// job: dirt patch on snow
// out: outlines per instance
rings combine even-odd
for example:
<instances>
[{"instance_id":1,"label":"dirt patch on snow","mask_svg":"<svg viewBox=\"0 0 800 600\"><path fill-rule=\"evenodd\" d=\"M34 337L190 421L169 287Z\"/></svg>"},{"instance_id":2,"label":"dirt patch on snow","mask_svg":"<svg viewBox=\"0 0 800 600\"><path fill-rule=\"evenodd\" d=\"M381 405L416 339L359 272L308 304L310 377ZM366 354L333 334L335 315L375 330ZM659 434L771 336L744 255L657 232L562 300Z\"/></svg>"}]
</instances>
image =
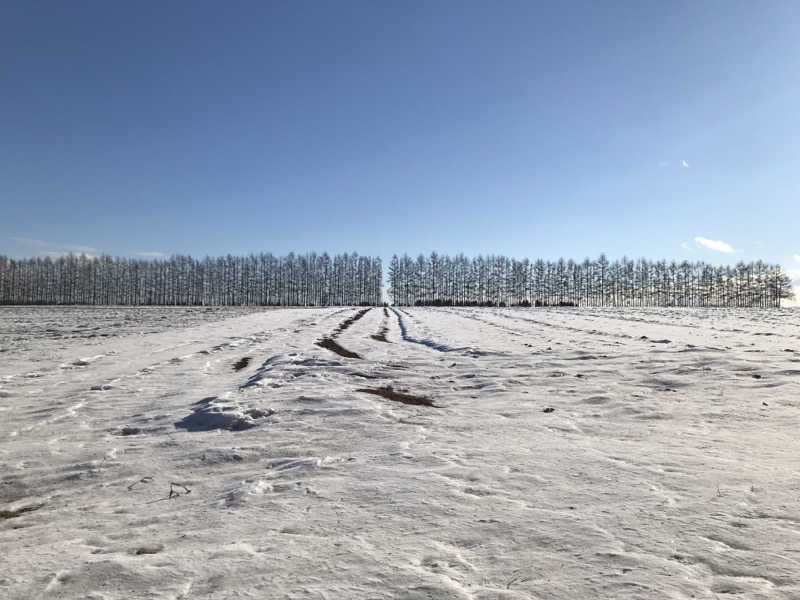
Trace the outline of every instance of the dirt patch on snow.
<instances>
[{"instance_id":1,"label":"dirt patch on snow","mask_svg":"<svg viewBox=\"0 0 800 600\"><path fill-rule=\"evenodd\" d=\"M426 406L438 408L431 399L420 396L397 392L390 386L386 386L375 388L361 388L355 391L381 396L386 399L406 404Z\"/></svg>"},{"instance_id":2,"label":"dirt patch on snow","mask_svg":"<svg viewBox=\"0 0 800 600\"><path fill-rule=\"evenodd\" d=\"M331 334L322 338L316 342L316 345L329 350L341 356L348 358L354 358L361 359L360 355L345 348L336 342L335 339L337 337L354 323L365 315L372 308L367 308L358 312L358 313L342 322Z\"/></svg>"},{"instance_id":3,"label":"dirt patch on snow","mask_svg":"<svg viewBox=\"0 0 800 600\"><path fill-rule=\"evenodd\" d=\"M329 350L343 357L361 359L360 355L345 348L339 344L333 339L330 337L324 337L315 344Z\"/></svg>"},{"instance_id":4,"label":"dirt patch on snow","mask_svg":"<svg viewBox=\"0 0 800 600\"><path fill-rule=\"evenodd\" d=\"M0 510L0 519L10 519L18 517L24 514L32 512L42 508L43 504L35 504L31 505L25 506L15 509L9 510Z\"/></svg>"},{"instance_id":5,"label":"dirt patch on snow","mask_svg":"<svg viewBox=\"0 0 800 600\"><path fill-rule=\"evenodd\" d=\"M386 337L388 333L388 322L389 316L388 311L384 306L384 316L381 328L377 333L370 336L374 340L386 343L390 343Z\"/></svg>"},{"instance_id":6,"label":"dirt patch on snow","mask_svg":"<svg viewBox=\"0 0 800 600\"><path fill-rule=\"evenodd\" d=\"M246 356L242 358L233 364L233 369L237 372L245 368L250 364L251 358Z\"/></svg>"}]
</instances>

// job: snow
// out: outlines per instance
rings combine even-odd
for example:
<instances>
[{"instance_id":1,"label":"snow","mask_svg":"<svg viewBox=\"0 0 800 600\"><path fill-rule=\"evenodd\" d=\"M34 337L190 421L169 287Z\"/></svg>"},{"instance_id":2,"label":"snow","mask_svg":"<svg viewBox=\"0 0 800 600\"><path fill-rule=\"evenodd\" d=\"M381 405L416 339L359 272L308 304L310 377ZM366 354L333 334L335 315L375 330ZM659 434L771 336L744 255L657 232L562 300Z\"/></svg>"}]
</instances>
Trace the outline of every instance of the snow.
<instances>
[{"instance_id":1,"label":"snow","mask_svg":"<svg viewBox=\"0 0 800 600\"><path fill-rule=\"evenodd\" d=\"M796 431L800 386L800 310L374 308L341 329L363 309L96 309L0 308L0 598L401 598L405 599L654 598L800 598L800 445ZM388 388L401 395L432 400L433 406L395 401L358 390ZM327 336L362 358L345 358L315 343Z\"/></svg>"}]
</instances>

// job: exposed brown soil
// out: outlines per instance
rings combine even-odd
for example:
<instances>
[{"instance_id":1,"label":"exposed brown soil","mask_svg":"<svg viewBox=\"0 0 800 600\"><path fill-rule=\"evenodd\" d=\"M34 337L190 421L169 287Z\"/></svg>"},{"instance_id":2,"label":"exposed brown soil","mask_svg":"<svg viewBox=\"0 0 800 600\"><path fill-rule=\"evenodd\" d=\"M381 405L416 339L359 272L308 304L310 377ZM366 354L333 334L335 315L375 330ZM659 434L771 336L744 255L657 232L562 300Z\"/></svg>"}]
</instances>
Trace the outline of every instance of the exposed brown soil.
<instances>
[{"instance_id":1,"label":"exposed brown soil","mask_svg":"<svg viewBox=\"0 0 800 600\"><path fill-rule=\"evenodd\" d=\"M386 339L386 335L388 332L388 327L383 327L378 333L370 336L374 340L383 342L387 343L391 343Z\"/></svg>"},{"instance_id":2,"label":"exposed brown soil","mask_svg":"<svg viewBox=\"0 0 800 600\"><path fill-rule=\"evenodd\" d=\"M325 337L316 342L317 345L344 357L361 359L360 355L343 347L330 337Z\"/></svg>"},{"instance_id":3,"label":"exposed brown soil","mask_svg":"<svg viewBox=\"0 0 800 600\"><path fill-rule=\"evenodd\" d=\"M126 426L121 428L121 429L114 433L115 435L124 436L138 435L138 434L142 433L142 428Z\"/></svg>"},{"instance_id":4,"label":"exposed brown soil","mask_svg":"<svg viewBox=\"0 0 800 600\"><path fill-rule=\"evenodd\" d=\"M26 513L32 512L41 508L44 504L40 504L34 505L27 506L14 510L0 510L0 519L9 519L14 518Z\"/></svg>"},{"instance_id":5,"label":"exposed brown soil","mask_svg":"<svg viewBox=\"0 0 800 600\"><path fill-rule=\"evenodd\" d=\"M384 314L384 318L382 326L378 333L371 335L370 337L375 340L387 343L392 343L387 340L386 336L388 333L388 321L389 315L388 310L385 306L383 309Z\"/></svg>"},{"instance_id":6,"label":"exposed brown soil","mask_svg":"<svg viewBox=\"0 0 800 600\"><path fill-rule=\"evenodd\" d=\"M387 340L386 336L387 336L388 332L388 321L385 316L381 329L377 333L370 336L374 340L383 342L388 343L392 343Z\"/></svg>"},{"instance_id":7,"label":"exposed brown soil","mask_svg":"<svg viewBox=\"0 0 800 600\"><path fill-rule=\"evenodd\" d=\"M335 338L348 328L355 322L364 316L372 308L367 308L360 311L352 317L344 321L328 336L322 338L316 342L316 345L327 349L341 356L348 358L355 358L359 359L362 357L356 353L346 349L336 342Z\"/></svg>"},{"instance_id":8,"label":"exposed brown soil","mask_svg":"<svg viewBox=\"0 0 800 600\"><path fill-rule=\"evenodd\" d=\"M335 337L344 331L348 328L355 322L363 317L372 308L367 308L358 312L357 314L341 323L334 332L331 337Z\"/></svg>"},{"instance_id":9,"label":"exposed brown soil","mask_svg":"<svg viewBox=\"0 0 800 600\"><path fill-rule=\"evenodd\" d=\"M411 405L419 405L440 408L434 404L432 400L424 397L397 392L395 392L391 386L386 386L375 388L362 388L355 391L381 396L389 400Z\"/></svg>"},{"instance_id":10,"label":"exposed brown soil","mask_svg":"<svg viewBox=\"0 0 800 600\"><path fill-rule=\"evenodd\" d=\"M251 357L244 357L240 359L240 360L233 364L233 368L235 371L239 371L247 367L251 361Z\"/></svg>"}]
</instances>

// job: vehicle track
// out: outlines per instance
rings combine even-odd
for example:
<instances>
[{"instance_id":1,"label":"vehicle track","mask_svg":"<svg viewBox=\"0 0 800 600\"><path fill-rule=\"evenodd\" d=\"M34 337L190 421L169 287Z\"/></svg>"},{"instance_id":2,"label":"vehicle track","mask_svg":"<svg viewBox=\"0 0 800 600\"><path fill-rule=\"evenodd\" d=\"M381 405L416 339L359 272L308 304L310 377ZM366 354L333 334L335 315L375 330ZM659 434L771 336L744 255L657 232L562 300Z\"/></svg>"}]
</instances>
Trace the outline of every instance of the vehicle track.
<instances>
[{"instance_id":1,"label":"vehicle track","mask_svg":"<svg viewBox=\"0 0 800 600\"><path fill-rule=\"evenodd\" d=\"M405 393L397 392L390 386L383 386L375 388L360 388L355 391L379 396L392 401L410 405L427 406L435 408L441 408L435 405L431 399L424 397Z\"/></svg>"},{"instance_id":2,"label":"vehicle track","mask_svg":"<svg viewBox=\"0 0 800 600\"><path fill-rule=\"evenodd\" d=\"M362 359L360 355L345 348L336 342L336 338L354 323L363 317L366 313L370 311L372 307L362 310L344 321L330 334L319 339L315 344L345 358L349 358Z\"/></svg>"},{"instance_id":3,"label":"vehicle track","mask_svg":"<svg viewBox=\"0 0 800 600\"><path fill-rule=\"evenodd\" d=\"M475 349L468 347L451 347L434 341L429 339L418 339L410 336L405 323L399 311L393 307L391 309L397 317L400 330L403 341L411 343L419 344L440 352L473 351ZM410 315L404 311L401 312L410 318Z\"/></svg>"},{"instance_id":4,"label":"vehicle track","mask_svg":"<svg viewBox=\"0 0 800 600\"><path fill-rule=\"evenodd\" d=\"M514 337L521 337L524 335L518 331L512 329L488 320L477 316L473 313L464 313L446 310L440 310L432 309L449 315L454 315L463 318L479 322L490 326L505 332Z\"/></svg>"},{"instance_id":5,"label":"vehicle track","mask_svg":"<svg viewBox=\"0 0 800 600\"><path fill-rule=\"evenodd\" d=\"M644 342L650 342L649 338L644 338L622 333L618 333L594 329L587 329L565 325L560 323L544 321L523 317L519 315L510 315L493 311L492 315L514 321L523 322L551 329L566 331L578 334L585 335L597 336L601 338L613 338L621 340L640 340ZM658 343L665 343L659 339Z\"/></svg>"},{"instance_id":6,"label":"vehicle track","mask_svg":"<svg viewBox=\"0 0 800 600\"><path fill-rule=\"evenodd\" d=\"M668 327L673 327L687 329L697 329L698 327L722 333L736 333L754 336L761 336L766 335L790 339L799 339L800 335L796 335L773 332L767 333L750 329L717 327L707 324L701 320L697 320L685 323L674 320L663 320L656 318L636 318L613 313L609 311L589 310L580 311L580 316L634 324L643 323ZM552 314L571 316L569 312L551 309ZM665 317L664 313L656 312L649 312L647 316ZM681 309L685 311L690 309ZM687 313L691 317L691 313Z\"/></svg>"},{"instance_id":7,"label":"vehicle track","mask_svg":"<svg viewBox=\"0 0 800 600\"><path fill-rule=\"evenodd\" d=\"M388 310L385 306L383 309L384 315L381 328L377 333L370 336L374 340L387 343L392 343L387 340L386 336L388 333L388 324L389 314Z\"/></svg>"}]
</instances>

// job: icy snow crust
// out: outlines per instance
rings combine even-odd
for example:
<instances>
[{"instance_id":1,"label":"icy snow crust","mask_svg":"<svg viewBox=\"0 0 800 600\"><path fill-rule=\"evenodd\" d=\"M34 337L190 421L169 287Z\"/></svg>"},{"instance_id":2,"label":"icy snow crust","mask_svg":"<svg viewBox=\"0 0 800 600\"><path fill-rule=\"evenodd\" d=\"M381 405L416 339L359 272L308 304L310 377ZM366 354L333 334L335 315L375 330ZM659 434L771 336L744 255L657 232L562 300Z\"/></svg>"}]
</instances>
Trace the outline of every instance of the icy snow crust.
<instances>
[{"instance_id":1,"label":"icy snow crust","mask_svg":"<svg viewBox=\"0 0 800 600\"><path fill-rule=\"evenodd\" d=\"M800 598L800 313L796 310L542 309L372 309L342 329L362 308L266 310L2 308L0 322L0 598L287 598L291 599ZM434 406L408 404L357 390L378 388L433 401ZM335 333L335 343L362 358L347 358L315 343Z\"/></svg>"}]
</instances>

